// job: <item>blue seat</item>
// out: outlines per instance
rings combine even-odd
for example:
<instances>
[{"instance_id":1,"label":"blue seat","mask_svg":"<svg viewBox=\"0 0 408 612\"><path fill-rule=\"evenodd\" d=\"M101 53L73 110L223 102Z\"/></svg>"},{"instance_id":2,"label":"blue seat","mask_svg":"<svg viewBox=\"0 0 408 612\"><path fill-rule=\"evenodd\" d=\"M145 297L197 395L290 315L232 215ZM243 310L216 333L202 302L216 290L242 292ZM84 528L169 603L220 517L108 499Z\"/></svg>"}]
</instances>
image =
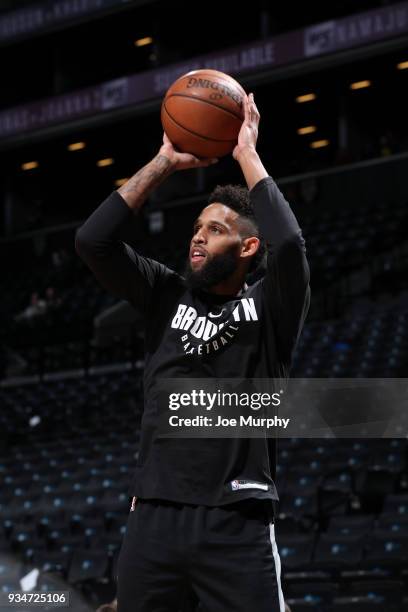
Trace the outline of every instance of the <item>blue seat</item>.
<instances>
[{"instance_id":1,"label":"blue seat","mask_svg":"<svg viewBox=\"0 0 408 612\"><path fill-rule=\"evenodd\" d=\"M315 494L306 495L298 494L288 494L283 496L281 503L279 505L279 512L283 514L296 517L305 516L313 516L317 515L317 499Z\"/></svg>"},{"instance_id":2,"label":"blue seat","mask_svg":"<svg viewBox=\"0 0 408 612\"><path fill-rule=\"evenodd\" d=\"M277 534L277 544L279 553L283 567L285 570L291 569L310 568L315 539L314 534L294 534L290 535L284 534Z\"/></svg>"},{"instance_id":3,"label":"blue seat","mask_svg":"<svg viewBox=\"0 0 408 612\"><path fill-rule=\"evenodd\" d=\"M328 533L329 533L335 536L338 534L344 535L361 536L370 532L373 527L375 518L374 515L349 515L345 516L337 516L331 517L328 527Z\"/></svg>"},{"instance_id":4,"label":"blue seat","mask_svg":"<svg viewBox=\"0 0 408 612\"><path fill-rule=\"evenodd\" d=\"M378 580L374 581L370 580L364 580L366 581L352 582L349 588L350 595L354 595L367 597L375 599L382 599L384 610L399 609L402 604L403 599L404 587L403 583L397 580Z\"/></svg>"},{"instance_id":5,"label":"blue seat","mask_svg":"<svg viewBox=\"0 0 408 612\"><path fill-rule=\"evenodd\" d=\"M315 493L320 482L321 478L319 474L312 474L298 473L291 471L286 475L286 482L284 492L282 489L280 493L302 495L310 495Z\"/></svg>"},{"instance_id":6,"label":"blue seat","mask_svg":"<svg viewBox=\"0 0 408 612\"><path fill-rule=\"evenodd\" d=\"M400 566L408 563L408 536L391 535L389 536L375 533L369 540L367 543L366 548L365 560L372 563L374 562L380 565L393 565Z\"/></svg>"},{"instance_id":7,"label":"blue seat","mask_svg":"<svg viewBox=\"0 0 408 612\"><path fill-rule=\"evenodd\" d=\"M379 535L383 535L387 537L394 536L401 536L408 537L408 515L403 514L385 513L378 517L376 532Z\"/></svg>"},{"instance_id":8,"label":"blue seat","mask_svg":"<svg viewBox=\"0 0 408 612\"><path fill-rule=\"evenodd\" d=\"M338 583L332 582L312 582L308 581L297 584L295 583L289 583L284 592L286 601L296 610L302 605L305 605L320 610L329 606L332 602L335 596L339 593L340 587Z\"/></svg>"},{"instance_id":9,"label":"blue seat","mask_svg":"<svg viewBox=\"0 0 408 612\"><path fill-rule=\"evenodd\" d=\"M45 551L37 551L34 553L32 561L42 572L56 572L61 574L65 577L67 573L71 557L71 553L69 552L43 550Z\"/></svg>"},{"instance_id":10,"label":"blue seat","mask_svg":"<svg viewBox=\"0 0 408 612\"><path fill-rule=\"evenodd\" d=\"M396 494L394 495L388 495L385 500L384 504L383 511L389 513L393 513L403 515L408 515L408 494Z\"/></svg>"},{"instance_id":11,"label":"blue seat","mask_svg":"<svg viewBox=\"0 0 408 612\"><path fill-rule=\"evenodd\" d=\"M101 550L88 551L86 550L77 550L73 555L69 569L68 576L68 581L73 584L89 580L94 580L103 578L106 576L109 564L109 558L105 551Z\"/></svg>"},{"instance_id":12,"label":"blue seat","mask_svg":"<svg viewBox=\"0 0 408 612\"><path fill-rule=\"evenodd\" d=\"M339 568L346 566L355 566L363 559L363 537L359 536L342 535L329 533L327 534L322 533L319 537L316 546L314 554L314 563L319 566L327 566Z\"/></svg>"}]
</instances>

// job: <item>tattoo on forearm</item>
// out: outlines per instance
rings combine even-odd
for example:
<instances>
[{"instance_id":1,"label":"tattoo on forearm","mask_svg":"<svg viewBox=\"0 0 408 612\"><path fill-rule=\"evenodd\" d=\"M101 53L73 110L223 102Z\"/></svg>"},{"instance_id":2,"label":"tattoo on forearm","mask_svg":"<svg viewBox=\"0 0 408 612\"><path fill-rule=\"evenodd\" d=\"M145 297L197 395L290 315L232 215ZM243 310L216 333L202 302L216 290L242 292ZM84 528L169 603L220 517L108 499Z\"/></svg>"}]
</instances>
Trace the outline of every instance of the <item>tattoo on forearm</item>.
<instances>
[{"instance_id":1,"label":"tattoo on forearm","mask_svg":"<svg viewBox=\"0 0 408 612\"><path fill-rule=\"evenodd\" d=\"M136 209L140 207L154 188L158 186L171 172L172 166L171 161L163 155L158 154L152 161L141 169L134 175L123 185L118 190L118 192L132 209Z\"/></svg>"}]
</instances>

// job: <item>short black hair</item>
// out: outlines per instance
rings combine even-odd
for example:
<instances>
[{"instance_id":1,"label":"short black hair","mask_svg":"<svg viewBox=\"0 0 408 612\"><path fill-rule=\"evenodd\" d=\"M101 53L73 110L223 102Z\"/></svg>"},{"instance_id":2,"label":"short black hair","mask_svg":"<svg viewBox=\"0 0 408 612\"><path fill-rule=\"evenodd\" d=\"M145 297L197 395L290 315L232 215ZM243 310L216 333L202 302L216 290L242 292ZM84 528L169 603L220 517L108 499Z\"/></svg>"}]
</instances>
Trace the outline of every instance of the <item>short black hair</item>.
<instances>
[{"instance_id":1,"label":"short black hair","mask_svg":"<svg viewBox=\"0 0 408 612\"><path fill-rule=\"evenodd\" d=\"M257 236L260 240L260 245L255 255L253 257L248 272L254 273L263 262L265 257L265 247L264 242L260 236L259 230L250 201L249 190L241 185L230 185L217 185L208 198L208 205L215 203L220 203L225 205L237 212L244 222L241 225L241 235L244 237Z\"/></svg>"}]
</instances>

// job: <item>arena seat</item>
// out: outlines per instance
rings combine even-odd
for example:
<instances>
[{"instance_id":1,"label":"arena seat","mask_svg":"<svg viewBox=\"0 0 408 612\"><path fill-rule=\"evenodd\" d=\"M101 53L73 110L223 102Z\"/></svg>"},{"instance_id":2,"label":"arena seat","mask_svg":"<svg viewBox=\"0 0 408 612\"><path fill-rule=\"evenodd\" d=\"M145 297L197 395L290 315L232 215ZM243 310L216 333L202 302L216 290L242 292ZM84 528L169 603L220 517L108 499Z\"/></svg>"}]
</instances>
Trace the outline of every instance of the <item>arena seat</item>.
<instances>
[{"instance_id":1,"label":"arena seat","mask_svg":"<svg viewBox=\"0 0 408 612\"><path fill-rule=\"evenodd\" d=\"M102 550L95 550L91 551L83 550L78 550L73 553L70 566L69 568L68 577L69 582L73 584L84 581L104 578L107 572L109 561L106 552Z\"/></svg>"},{"instance_id":2,"label":"arena seat","mask_svg":"<svg viewBox=\"0 0 408 612\"><path fill-rule=\"evenodd\" d=\"M327 533L321 533L317 541L313 560L315 565L320 566L339 568L342 566L355 566L363 559L363 551L364 537L360 535L346 535Z\"/></svg>"},{"instance_id":3,"label":"arena seat","mask_svg":"<svg viewBox=\"0 0 408 612\"><path fill-rule=\"evenodd\" d=\"M287 569L291 569L310 568L310 565L315 542L315 536L311 533L307 534L277 535L277 544L283 567Z\"/></svg>"},{"instance_id":4,"label":"arena seat","mask_svg":"<svg viewBox=\"0 0 408 612\"><path fill-rule=\"evenodd\" d=\"M373 529L375 516L373 515L369 515L355 514L357 515L335 516L331 517L328 527L328 532L334 536L337 534L355 536L363 536L370 532Z\"/></svg>"}]
</instances>

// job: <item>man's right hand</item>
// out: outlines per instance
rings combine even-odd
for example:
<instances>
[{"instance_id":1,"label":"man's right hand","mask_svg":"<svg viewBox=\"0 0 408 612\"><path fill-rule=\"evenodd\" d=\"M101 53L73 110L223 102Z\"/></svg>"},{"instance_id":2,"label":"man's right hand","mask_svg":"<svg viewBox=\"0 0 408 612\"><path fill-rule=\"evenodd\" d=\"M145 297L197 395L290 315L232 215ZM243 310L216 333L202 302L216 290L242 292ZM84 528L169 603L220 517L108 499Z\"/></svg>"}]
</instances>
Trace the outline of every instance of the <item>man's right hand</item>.
<instances>
[{"instance_id":1,"label":"man's right hand","mask_svg":"<svg viewBox=\"0 0 408 612\"><path fill-rule=\"evenodd\" d=\"M160 149L159 154L169 159L172 165L172 170L183 170L192 168L207 167L218 162L218 158L213 158L201 159L191 154L179 152L176 150L166 134L165 132L163 135L163 144Z\"/></svg>"},{"instance_id":2,"label":"man's right hand","mask_svg":"<svg viewBox=\"0 0 408 612\"><path fill-rule=\"evenodd\" d=\"M177 170L182 170L192 168L206 167L217 162L219 159L199 159L193 155L176 151L166 134L164 132L163 143L158 154L146 165L137 172L117 190L128 206L133 210L138 210L144 203L149 194L171 174Z\"/></svg>"}]
</instances>

